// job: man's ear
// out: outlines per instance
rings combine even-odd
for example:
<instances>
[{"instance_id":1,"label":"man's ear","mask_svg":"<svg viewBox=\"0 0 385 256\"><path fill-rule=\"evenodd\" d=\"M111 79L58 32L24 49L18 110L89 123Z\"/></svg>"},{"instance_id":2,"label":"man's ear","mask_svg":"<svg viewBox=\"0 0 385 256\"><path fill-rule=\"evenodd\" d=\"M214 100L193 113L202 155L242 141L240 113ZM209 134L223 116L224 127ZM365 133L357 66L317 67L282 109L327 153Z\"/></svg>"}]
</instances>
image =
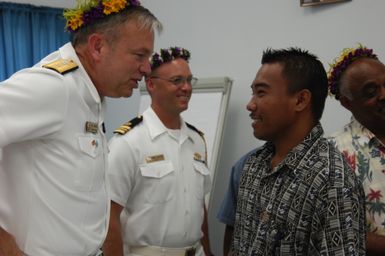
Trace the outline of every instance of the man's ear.
<instances>
[{"instance_id":1,"label":"man's ear","mask_svg":"<svg viewBox=\"0 0 385 256\"><path fill-rule=\"evenodd\" d=\"M296 111L300 112L307 108L308 107L310 107L311 99L312 96L310 91L308 89L304 89L296 93L296 97L295 108Z\"/></svg>"},{"instance_id":2,"label":"man's ear","mask_svg":"<svg viewBox=\"0 0 385 256\"><path fill-rule=\"evenodd\" d=\"M88 37L88 43L87 41L89 52L90 50L90 54L94 61L99 62L97 61L101 60L104 48L104 47L106 44L105 39L103 35L98 33L94 33Z\"/></svg>"},{"instance_id":3,"label":"man's ear","mask_svg":"<svg viewBox=\"0 0 385 256\"><path fill-rule=\"evenodd\" d=\"M343 96L341 95L339 99L340 102L342 106L346 108L347 110L351 111L351 109L352 103L350 99L345 96Z\"/></svg>"},{"instance_id":4,"label":"man's ear","mask_svg":"<svg viewBox=\"0 0 385 256\"><path fill-rule=\"evenodd\" d=\"M151 95L151 92L154 88L154 84L152 79L150 78L152 77L146 77L145 80L147 90Z\"/></svg>"}]
</instances>

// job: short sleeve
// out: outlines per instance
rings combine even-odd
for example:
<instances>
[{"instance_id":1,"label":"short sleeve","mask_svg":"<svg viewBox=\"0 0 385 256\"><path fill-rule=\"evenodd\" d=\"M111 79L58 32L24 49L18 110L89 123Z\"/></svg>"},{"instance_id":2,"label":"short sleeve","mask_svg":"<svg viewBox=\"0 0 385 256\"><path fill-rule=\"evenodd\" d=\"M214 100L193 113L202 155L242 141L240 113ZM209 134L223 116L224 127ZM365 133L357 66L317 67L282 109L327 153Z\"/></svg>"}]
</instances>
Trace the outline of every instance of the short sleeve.
<instances>
[{"instance_id":1,"label":"short sleeve","mask_svg":"<svg viewBox=\"0 0 385 256\"><path fill-rule=\"evenodd\" d=\"M132 188L134 183L134 174L136 162L133 155L131 148L126 140L120 135L117 135L111 139L109 143L108 168L108 175L109 193L112 201L116 202L122 206L125 206L130 194Z\"/></svg>"},{"instance_id":2,"label":"short sleeve","mask_svg":"<svg viewBox=\"0 0 385 256\"><path fill-rule=\"evenodd\" d=\"M255 152L255 150L252 150L237 161L235 165L231 168L231 174L228 189L223 200L218 213L217 218L223 223L230 226L234 226L235 220L235 213L236 209L238 192L240 180L244 165L246 161L251 154Z\"/></svg>"}]
</instances>

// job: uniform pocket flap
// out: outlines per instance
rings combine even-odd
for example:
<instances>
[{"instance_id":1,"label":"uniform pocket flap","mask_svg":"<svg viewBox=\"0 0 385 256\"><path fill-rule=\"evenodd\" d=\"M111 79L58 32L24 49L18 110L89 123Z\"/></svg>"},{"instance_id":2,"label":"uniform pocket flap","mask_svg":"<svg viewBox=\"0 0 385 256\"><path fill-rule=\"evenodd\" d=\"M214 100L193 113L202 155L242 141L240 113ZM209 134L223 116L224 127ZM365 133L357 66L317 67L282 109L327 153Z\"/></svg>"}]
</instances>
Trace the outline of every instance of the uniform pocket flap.
<instances>
[{"instance_id":1,"label":"uniform pocket flap","mask_svg":"<svg viewBox=\"0 0 385 256\"><path fill-rule=\"evenodd\" d=\"M100 138L91 136L84 135L78 137L79 146L81 150L82 151L92 157L95 158L100 154L100 148L102 147L101 143Z\"/></svg>"},{"instance_id":2,"label":"uniform pocket flap","mask_svg":"<svg viewBox=\"0 0 385 256\"><path fill-rule=\"evenodd\" d=\"M161 178L174 171L174 168L172 162L168 160L163 160L165 161L162 161L150 163L145 164L140 166L140 169L142 176L146 177L157 178Z\"/></svg>"},{"instance_id":3,"label":"uniform pocket flap","mask_svg":"<svg viewBox=\"0 0 385 256\"><path fill-rule=\"evenodd\" d=\"M193 164L195 170L203 175L209 175L210 173L210 172L206 165L205 164L200 162L194 161Z\"/></svg>"}]
</instances>

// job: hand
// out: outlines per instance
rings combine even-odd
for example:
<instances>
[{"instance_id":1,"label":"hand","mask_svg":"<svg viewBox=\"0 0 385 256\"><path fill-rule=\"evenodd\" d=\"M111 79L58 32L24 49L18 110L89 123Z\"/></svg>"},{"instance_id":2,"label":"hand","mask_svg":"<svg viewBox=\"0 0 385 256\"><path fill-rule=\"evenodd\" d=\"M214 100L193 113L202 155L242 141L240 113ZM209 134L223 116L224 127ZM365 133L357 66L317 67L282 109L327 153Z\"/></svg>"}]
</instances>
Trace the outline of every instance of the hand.
<instances>
[{"instance_id":1,"label":"hand","mask_svg":"<svg viewBox=\"0 0 385 256\"><path fill-rule=\"evenodd\" d=\"M13 236L1 228L0 229L0 256L23 256L23 252L19 249Z\"/></svg>"}]
</instances>

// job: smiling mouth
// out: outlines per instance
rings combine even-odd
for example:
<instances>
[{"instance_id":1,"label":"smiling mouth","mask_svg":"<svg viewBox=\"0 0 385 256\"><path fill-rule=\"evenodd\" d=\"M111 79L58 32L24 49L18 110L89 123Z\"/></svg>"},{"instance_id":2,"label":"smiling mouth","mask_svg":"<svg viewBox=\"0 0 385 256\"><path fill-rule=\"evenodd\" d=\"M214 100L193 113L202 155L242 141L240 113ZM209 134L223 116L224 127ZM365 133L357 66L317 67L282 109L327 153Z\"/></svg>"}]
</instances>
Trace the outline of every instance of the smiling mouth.
<instances>
[{"instance_id":1,"label":"smiling mouth","mask_svg":"<svg viewBox=\"0 0 385 256\"><path fill-rule=\"evenodd\" d=\"M263 120L259 117L254 116L254 115L251 114L249 115L251 119L255 122L259 122Z\"/></svg>"},{"instance_id":2,"label":"smiling mouth","mask_svg":"<svg viewBox=\"0 0 385 256\"><path fill-rule=\"evenodd\" d=\"M188 96L179 96L177 97L185 100L189 100L191 98Z\"/></svg>"}]
</instances>

